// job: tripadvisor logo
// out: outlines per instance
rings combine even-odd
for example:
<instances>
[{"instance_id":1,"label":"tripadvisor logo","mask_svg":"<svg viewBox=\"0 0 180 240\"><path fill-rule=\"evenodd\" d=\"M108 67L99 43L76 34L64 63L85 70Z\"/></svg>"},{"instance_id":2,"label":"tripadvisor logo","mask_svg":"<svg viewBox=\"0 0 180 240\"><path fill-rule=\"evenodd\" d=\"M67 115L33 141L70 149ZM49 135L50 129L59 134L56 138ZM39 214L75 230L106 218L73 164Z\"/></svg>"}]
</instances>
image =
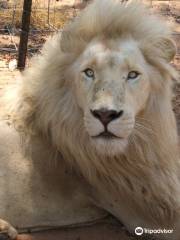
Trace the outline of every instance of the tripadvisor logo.
<instances>
[{"instance_id":1,"label":"tripadvisor logo","mask_svg":"<svg viewBox=\"0 0 180 240\"><path fill-rule=\"evenodd\" d=\"M136 227L135 230L135 234L139 236L143 234L169 234L173 233L173 229L153 229L138 227Z\"/></svg>"},{"instance_id":2,"label":"tripadvisor logo","mask_svg":"<svg viewBox=\"0 0 180 240\"><path fill-rule=\"evenodd\" d=\"M136 227L135 232L135 234L140 236L141 235L143 234L143 228L141 227Z\"/></svg>"}]
</instances>

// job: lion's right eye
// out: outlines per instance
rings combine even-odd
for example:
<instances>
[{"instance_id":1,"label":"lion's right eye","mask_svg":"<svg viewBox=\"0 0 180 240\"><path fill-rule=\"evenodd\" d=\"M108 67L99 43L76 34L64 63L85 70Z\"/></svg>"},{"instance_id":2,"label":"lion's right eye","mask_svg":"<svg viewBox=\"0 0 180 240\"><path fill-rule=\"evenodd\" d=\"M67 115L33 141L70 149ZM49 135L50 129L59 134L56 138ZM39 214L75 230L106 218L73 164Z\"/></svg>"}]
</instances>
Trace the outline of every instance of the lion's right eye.
<instances>
[{"instance_id":1,"label":"lion's right eye","mask_svg":"<svg viewBox=\"0 0 180 240\"><path fill-rule=\"evenodd\" d=\"M136 71L132 71L128 73L127 80L133 80L137 78L140 74L140 73Z\"/></svg>"},{"instance_id":2,"label":"lion's right eye","mask_svg":"<svg viewBox=\"0 0 180 240\"><path fill-rule=\"evenodd\" d=\"M94 79L94 71L92 69L88 68L83 71L88 78L90 78Z\"/></svg>"}]
</instances>

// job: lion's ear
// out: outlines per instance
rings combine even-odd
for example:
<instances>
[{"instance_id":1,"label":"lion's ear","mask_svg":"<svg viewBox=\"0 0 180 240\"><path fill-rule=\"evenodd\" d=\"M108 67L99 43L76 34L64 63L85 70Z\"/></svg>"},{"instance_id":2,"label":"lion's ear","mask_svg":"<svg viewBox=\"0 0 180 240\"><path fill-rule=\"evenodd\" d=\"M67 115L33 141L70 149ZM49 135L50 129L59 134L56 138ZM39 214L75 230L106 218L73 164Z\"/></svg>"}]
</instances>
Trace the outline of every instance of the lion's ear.
<instances>
[{"instance_id":1,"label":"lion's ear","mask_svg":"<svg viewBox=\"0 0 180 240\"><path fill-rule=\"evenodd\" d=\"M157 41L153 41L152 43L149 43L153 45L153 48L155 48L157 52L158 56L164 59L168 62L172 61L172 60L174 57L176 53L176 49L177 50L175 42L171 39L169 38L165 38L160 37Z\"/></svg>"}]
</instances>

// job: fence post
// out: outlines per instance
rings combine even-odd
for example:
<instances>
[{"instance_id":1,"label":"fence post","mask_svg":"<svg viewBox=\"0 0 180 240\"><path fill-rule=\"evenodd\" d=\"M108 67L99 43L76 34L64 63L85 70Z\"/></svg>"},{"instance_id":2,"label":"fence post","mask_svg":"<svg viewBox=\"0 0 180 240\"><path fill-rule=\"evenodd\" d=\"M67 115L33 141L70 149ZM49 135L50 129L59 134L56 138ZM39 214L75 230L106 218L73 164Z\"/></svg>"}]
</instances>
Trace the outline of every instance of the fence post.
<instances>
[{"instance_id":1,"label":"fence post","mask_svg":"<svg viewBox=\"0 0 180 240\"><path fill-rule=\"evenodd\" d=\"M25 66L27 51L28 38L29 32L30 20L31 14L32 0L24 0L23 8L22 19L22 23L20 39L19 47L18 60L18 68L19 70L23 70L25 67Z\"/></svg>"}]
</instances>

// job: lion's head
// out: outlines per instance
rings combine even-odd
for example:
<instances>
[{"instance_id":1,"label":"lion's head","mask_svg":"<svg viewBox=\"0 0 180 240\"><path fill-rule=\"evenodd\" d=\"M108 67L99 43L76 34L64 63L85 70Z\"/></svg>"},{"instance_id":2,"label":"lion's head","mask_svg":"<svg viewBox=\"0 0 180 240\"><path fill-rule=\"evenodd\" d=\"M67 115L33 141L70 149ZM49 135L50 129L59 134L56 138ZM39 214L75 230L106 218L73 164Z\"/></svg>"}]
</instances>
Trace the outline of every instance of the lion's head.
<instances>
[{"instance_id":1,"label":"lion's head","mask_svg":"<svg viewBox=\"0 0 180 240\"><path fill-rule=\"evenodd\" d=\"M49 138L53 145L65 154L70 153L83 161L90 159L96 161L96 156L116 156L124 153L137 132L137 127L141 128L141 132L147 130L145 126L140 125L141 120L146 120L153 125L158 114L164 115L160 106L162 102L170 108L171 90L171 80L175 73L169 63L175 55L176 49L171 37L171 33L165 24L151 14L139 3L122 4L118 1L110 0L96 0L77 18L60 33L46 43L41 55L35 58L31 68L26 71L20 95L18 114L18 118L24 125L25 130L29 129L34 132L40 132ZM153 106L158 106L156 110Z\"/></svg>"},{"instance_id":2,"label":"lion's head","mask_svg":"<svg viewBox=\"0 0 180 240\"><path fill-rule=\"evenodd\" d=\"M81 110L83 119L84 130L86 131L90 141L97 151L103 154L111 153L112 154L121 153L124 149L128 142L128 139L132 133L134 128L136 116L144 109L151 90L149 71L149 67L145 59L138 46L138 43L128 36L124 38L107 39L101 38L93 39L87 46L72 66L70 71L74 77L74 81L75 87L74 92L78 106Z\"/></svg>"}]
</instances>

